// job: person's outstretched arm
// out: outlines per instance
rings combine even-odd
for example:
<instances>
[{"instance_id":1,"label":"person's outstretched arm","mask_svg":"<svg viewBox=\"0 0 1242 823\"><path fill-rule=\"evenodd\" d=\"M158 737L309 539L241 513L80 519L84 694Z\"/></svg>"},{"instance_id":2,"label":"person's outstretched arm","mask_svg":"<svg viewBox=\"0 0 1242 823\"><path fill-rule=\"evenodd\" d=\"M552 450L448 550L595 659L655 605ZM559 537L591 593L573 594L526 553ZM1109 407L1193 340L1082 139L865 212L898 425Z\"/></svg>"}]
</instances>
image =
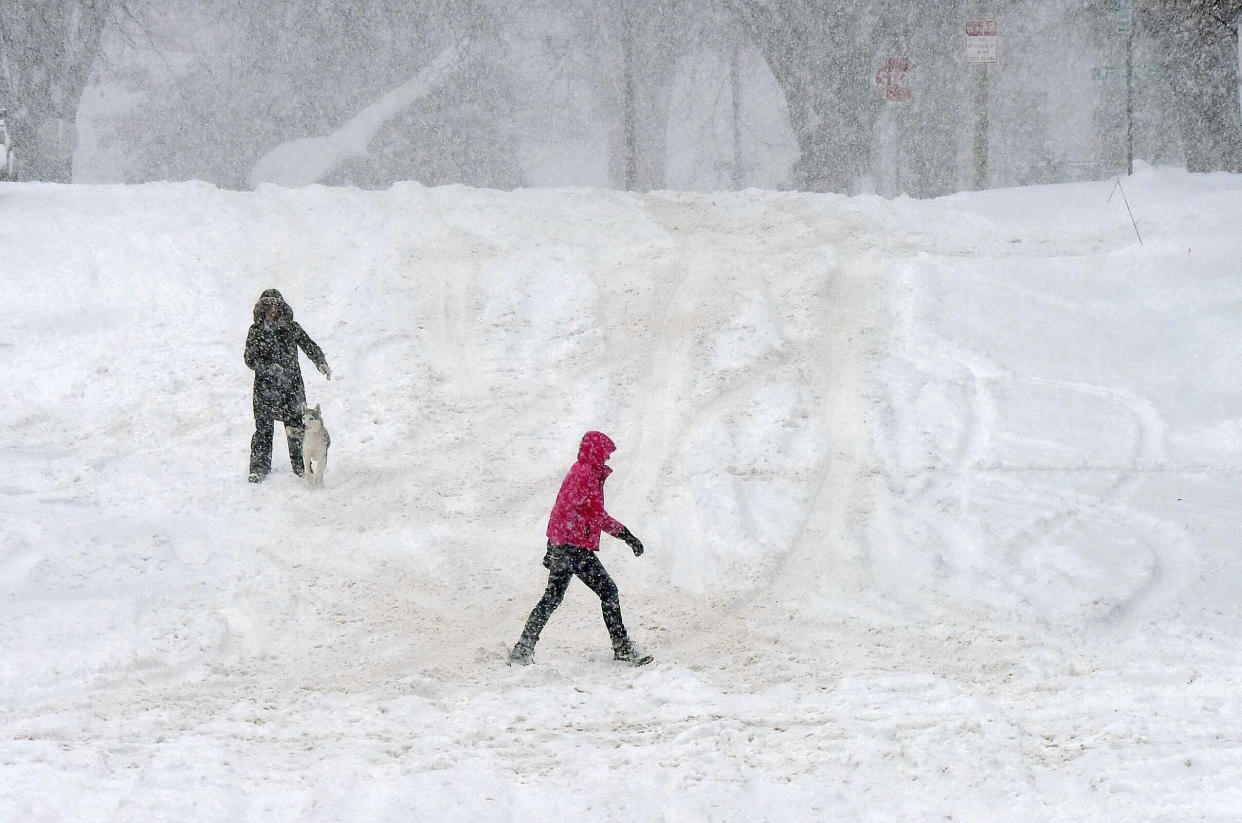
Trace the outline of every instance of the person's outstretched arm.
<instances>
[{"instance_id":1,"label":"person's outstretched arm","mask_svg":"<svg viewBox=\"0 0 1242 823\"><path fill-rule=\"evenodd\" d=\"M295 331L295 337L297 344L327 379L331 379L331 371L327 363L326 358L320 346L314 342L299 324L294 323Z\"/></svg>"}]
</instances>

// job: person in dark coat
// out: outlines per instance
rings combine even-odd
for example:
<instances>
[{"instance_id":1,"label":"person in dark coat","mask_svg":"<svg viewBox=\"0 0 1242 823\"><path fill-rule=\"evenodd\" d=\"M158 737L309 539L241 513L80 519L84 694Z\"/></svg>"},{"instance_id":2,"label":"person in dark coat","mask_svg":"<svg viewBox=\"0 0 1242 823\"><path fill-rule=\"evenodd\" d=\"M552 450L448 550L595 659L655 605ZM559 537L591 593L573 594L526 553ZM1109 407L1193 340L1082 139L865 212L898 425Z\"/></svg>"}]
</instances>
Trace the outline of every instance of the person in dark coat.
<instances>
[{"instance_id":1,"label":"person in dark coat","mask_svg":"<svg viewBox=\"0 0 1242 823\"><path fill-rule=\"evenodd\" d=\"M548 541L543 563L549 573L547 587L541 599L530 614L521 636L509 657L511 663L527 664L532 661L534 649L540 634L554 610L559 606L573 577L577 576L600 598L603 616L617 660L638 664L650 662L650 656L640 654L630 641L622 620L618 589L598 558L600 535L606 532L628 544L636 557L644 552L643 544L622 524L610 516L604 508L603 484L613 469L604 464L616 448L612 440L600 432L586 432L581 441L577 461L564 478L550 516L546 532Z\"/></svg>"},{"instance_id":2,"label":"person in dark coat","mask_svg":"<svg viewBox=\"0 0 1242 823\"><path fill-rule=\"evenodd\" d=\"M292 309L275 288L263 292L253 311L253 321L247 336L244 355L245 364L254 371L252 406L255 422L255 431L252 437L249 473L249 482L258 483L265 479L271 467L274 421L283 421L293 471L300 476L304 473L302 449L304 430L302 426L302 407L305 403L305 390L297 354L299 347L328 380L332 375L322 350L293 318Z\"/></svg>"}]
</instances>

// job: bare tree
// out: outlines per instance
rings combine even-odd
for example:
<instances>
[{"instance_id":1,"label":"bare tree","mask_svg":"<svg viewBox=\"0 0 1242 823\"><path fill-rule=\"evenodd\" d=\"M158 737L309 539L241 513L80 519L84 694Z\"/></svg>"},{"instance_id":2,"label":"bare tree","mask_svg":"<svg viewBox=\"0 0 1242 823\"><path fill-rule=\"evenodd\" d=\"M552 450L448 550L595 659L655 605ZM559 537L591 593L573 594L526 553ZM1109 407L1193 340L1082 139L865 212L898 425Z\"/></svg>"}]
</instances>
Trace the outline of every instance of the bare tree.
<instances>
[{"instance_id":1,"label":"bare tree","mask_svg":"<svg viewBox=\"0 0 1242 823\"><path fill-rule=\"evenodd\" d=\"M113 14L124 10L119 0L6 0L0 4L0 105L9 108L8 122L21 156L19 174L26 179L66 182L71 180L73 151L76 147L76 110L100 50L101 37Z\"/></svg>"},{"instance_id":2,"label":"bare tree","mask_svg":"<svg viewBox=\"0 0 1242 823\"><path fill-rule=\"evenodd\" d=\"M627 190L635 190L638 186L638 164L639 152L637 136L637 105L635 84L637 39L635 12L632 4L627 2L622 5L621 13L622 17L621 37L622 69L623 172L623 187Z\"/></svg>"},{"instance_id":3,"label":"bare tree","mask_svg":"<svg viewBox=\"0 0 1242 823\"><path fill-rule=\"evenodd\" d=\"M1172 11L1192 22L1204 31L1236 31L1237 19L1242 12L1242 0L1152 0L1148 5L1154 8L1164 8Z\"/></svg>"},{"instance_id":4,"label":"bare tree","mask_svg":"<svg viewBox=\"0 0 1242 823\"><path fill-rule=\"evenodd\" d=\"M282 144L327 137L375 113L374 107L450 46L472 40L469 65L389 117L370 134L364 151L347 151L324 177L324 182L382 189L396 180L512 187L522 183L515 147L506 132L508 94L502 69L507 55L495 31L495 9L503 6L492 0L340 0L291 0L276 4L257 4L247 0L182 0L178 9L153 3L145 15L155 47L177 66L148 71L133 84L145 95L143 105L122 113L113 120L117 135L129 144L135 179L204 179L227 187L245 188L257 161Z\"/></svg>"},{"instance_id":5,"label":"bare tree","mask_svg":"<svg viewBox=\"0 0 1242 823\"><path fill-rule=\"evenodd\" d=\"M796 185L804 190L848 192L856 178L870 169L872 133L881 102L874 93L871 79L874 44L881 19L875 9L843 0L726 0L728 6L759 48L785 94L790 124L802 153L793 170Z\"/></svg>"},{"instance_id":6,"label":"bare tree","mask_svg":"<svg viewBox=\"0 0 1242 823\"><path fill-rule=\"evenodd\" d=\"M1238 20L1242 10L1242 0L1147 0L1139 8L1145 24L1159 45L1164 72L1173 90L1187 168L1191 171L1242 171L1242 118L1239 111Z\"/></svg>"},{"instance_id":7,"label":"bare tree","mask_svg":"<svg viewBox=\"0 0 1242 823\"><path fill-rule=\"evenodd\" d=\"M541 0L531 6L546 20L555 19L542 38L553 67L547 82L559 89L554 101L586 116L573 128L576 136L590 138L603 126L606 131L609 180L614 187L637 190L663 187L669 98L674 66L692 36L698 4L695 0L602 0L596 3L583 3L576 0Z\"/></svg>"}]
</instances>

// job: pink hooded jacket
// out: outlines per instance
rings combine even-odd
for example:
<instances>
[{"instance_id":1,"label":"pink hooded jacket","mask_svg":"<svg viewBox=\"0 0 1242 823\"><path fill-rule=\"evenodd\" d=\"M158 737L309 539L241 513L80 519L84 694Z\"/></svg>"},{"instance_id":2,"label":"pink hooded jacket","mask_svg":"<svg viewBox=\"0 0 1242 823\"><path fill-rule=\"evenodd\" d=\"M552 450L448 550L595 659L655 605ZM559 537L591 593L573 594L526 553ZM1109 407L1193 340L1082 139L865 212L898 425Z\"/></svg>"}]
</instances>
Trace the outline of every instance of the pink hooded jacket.
<instances>
[{"instance_id":1,"label":"pink hooded jacket","mask_svg":"<svg viewBox=\"0 0 1242 823\"><path fill-rule=\"evenodd\" d=\"M571 545L598 552L600 531L616 536L626 528L604 510L603 485L612 470L604 463L616 449L614 442L601 432L589 431L582 438L577 461L563 480L549 519L547 537L552 545Z\"/></svg>"}]
</instances>

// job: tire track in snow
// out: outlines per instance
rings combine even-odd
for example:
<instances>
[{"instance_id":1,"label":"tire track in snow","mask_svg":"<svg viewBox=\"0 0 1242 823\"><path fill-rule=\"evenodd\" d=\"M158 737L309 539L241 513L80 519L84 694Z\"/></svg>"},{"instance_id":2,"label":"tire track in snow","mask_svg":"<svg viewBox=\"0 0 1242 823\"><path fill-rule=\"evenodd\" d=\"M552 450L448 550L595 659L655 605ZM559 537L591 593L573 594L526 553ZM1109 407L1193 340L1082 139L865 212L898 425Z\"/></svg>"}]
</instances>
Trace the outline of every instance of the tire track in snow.
<instances>
[{"instance_id":1,"label":"tire track in snow","mask_svg":"<svg viewBox=\"0 0 1242 823\"><path fill-rule=\"evenodd\" d=\"M1149 471L1163 466L1166 426L1154 404L1133 392L1080 382L1023 377L1009 373L988 358L929 331L916 314L925 306L936 307L937 297L923 293L929 286L918 274L922 264L914 260L903 269L892 303L899 337L919 341L930 332L935 345L911 345L893 352L910 364L898 374L924 375L923 383L886 383L883 398L890 404L893 450L888 456L892 501L899 504L897 512L883 502L878 506L887 522L887 536L870 541L899 540L962 551L969 541L986 546L990 537L963 532L951 512L969 504L981 488L977 480L1002 469L989 459L995 435L1005 427L997 392L1027 387L1096 398L1116 406L1134 423L1134 437L1127 458L1118 466L1070 466L1004 467L1007 472L1037 471L1054 474L1116 474L1102 489L1084 492L1061 488L1058 494L1069 499L1011 537L1003 538L1005 567L1019 572L1034 563L1042 577L1050 574L1047 557L1035 557L1042 550L1072 536L1073 562L1092 562L1092 530L1103 528L1116 539L1131 539L1152 557L1149 573L1128 592L1102 605L1108 618L1137 613L1169 599L1194 573L1194 552L1171 528L1134 525L1134 510L1127 505ZM956 425L951 431L920 431L916 404L929 397L951 405ZM1025 600L1037 596L1030 573L1019 573L1026 583L1009 582ZM1022 493L1029 498L1033 491L1022 484ZM1045 503L1030 498L1036 510ZM937 559L927 569L935 574ZM932 416L945 418L945 409Z\"/></svg>"},{"instance_id":2,"label":"tire track in snow","mask_svg":"<svg viewBox=\"0 0 1242 823\"><path fill-rule=\"evenodd\" d=\"M1073 533L1085 536L1094 522L1111 523L1116 534L1132 536L1151 556L1151 568L1132 591L1106 607L1102 617L1112 623L1148 610L1173 597L1194 574L1196 565L1194 549L1173 525L1131 507L1128 503L1149 471L1163 467L1167 426L1152 401L1130 390L1079 382L1032 378L1027 384L1078 393L1106 400L1121 408L1134 422L1135 432L1129 462L1120 466L1101 466L1084 469L1062 467L1044 470L1074 472L1116 473L1116 478L1095 494L1078 494L1075 504L1063 507L1013 538L1007 550L1011 566L1020 567L1026 556L1043 546ZM1153 539L1150 534L1164 534L1164 539ZM1030 471L1011 467L1008 471Z\"/></svg>"},{"instance_id":3,"label":"tire track in snow","mask_svg":"<svg viewBox=\"0 0 1242 823\"><path fill-rule=\"evenodd\" d=\"M797 583L820 593L857 591L863 583L857 572L861 561L855 518L871 516L875 490L863 397L868 364L880 344L874 337L875 324L871 305L879 268L858 252L845 256L831 281L828 304L832 311L826 323L828 331L815 345L823 351L804 351L804 366L809 370L830 431L831 456L823 460L800 528L768 585Z\"/></svg>"},{"instance_id":4,"label":"tire track in snow","mask_svg":"<svg viewBox=\"0 0 1242 823\"><path fill-rule=\"evenodd\" d=\"M712 309L736 307L727 289L735 284L720 282L721 259L733 253L756 254L756 243L721 235L709 207L698 197L683 202L672 198L652 196L645 201L650 216L678 238L677 279L662 293L660 318L654 329L654 338L672 345L652 350L642 395L663 398L669 413L643 415L638 444L644 453L661 455L657 470L648 481L644 498L656 506L661 489L680 488L685 480L674 475L684 444L710 421L718 419L751 397L794 361L793 348L777 323L777 341L763 356L729 372L727 378L703 393L696 385L696 379L708 372L701 360L707 355L703 337L719 329L706 323L720 320L721 313ZM769 294L760 297L769 309L773 301Z\"/></svg>"},{"instance_id":5,"label":"tire track in snow","mask_svg":"<svg viewBox=\"0 0 1242 823\"><path fill-rule=\"evenodd\" d=\"M736 655L747 637L787 633L792 609L799 613L808 632L821 636L812 626L834 614L820 644L834 646L857 633L857 626L838 613L855 611L866 580L863 530L877 516L876 501L882 494L870 446L864 388L866 377L884 346L874 307L885 286L884 272L872 254L875 247L852 211L811 208L796 198L779 210L802 224L805 242L782 261L782 267L822 273L810 275L802 308L815 317L810 330L788 317L779 330L783 356L739 386L739 390L763 384L776 367L797 369L797 381L807 389L813 412L809 424L825 452L814 461L816 469L797 480L804 496L800 520L777 551L770 553L743 594L710 607L700 603L698 615L690 616L691 628L665 647L679 648L681 657L712 659L714 666L740 666L761 682L803 677L808 664L760 653ZM726 407L733 392L723 392L707 404L707 408Z\"/></svg>"},{"instance_id":6,"label":"tire track in snow","mask_svg":"<svg viewBox=\"0 0 1242 823\"><path fill-rule=\"evenodd\" d=\"M831 396L840 390L830 358L858 359L849 353L863 345L858 323L846 318L839 297L848 292L831 246L825 243L821 232L808 232L805 247L779 249L781 266L823 267L826 258L833 261L833 270L822 274L812 271L798 275L824 292L801 295L793 305L789 294L773 295L764 283L758 297L774 324L776 340L761 356L729 371L705 391L693 381L705 354L703 335L719 329L702 325L709 320L719 324L745 304L737 302L755 285L720 282L721 259L734 254L761 255L765 238L723 236L701 200L686 202L653 198L649 204L651 214L678 238L680 259L677 279L664 298L654 338L672 346L652 352L646 393L663 393L676 413L643 418L642 451L664 456L654 479L664 488L684 486L684 481L674 477L679 447L697 432L726 419L765 387L779 385L791 369L798 375L792 379L812 389L802 402L810 405L811 417L796 425L809 428L818 449L833 420L856 420L859 415L833 404ZM742 591L712 605L700 603L695 614L680 616L675 622L690 625L661 644L663 648L716 647L721 652L746 630L743 614L789 578L801 579L792 558L806 553L807 544L821 538L828 529L812 526L825 504L835 467L826 454L813 473L796 472L792 479L805 497L802 521L777 551L764 548L760 565L749 559L751 575ZM756 532L755 523L745 520L739 542L773 537ZM669 623L680 610L668 604L661 608ZM814 315L814 333L807 338L805 316ZM649 484L647 496L654 506L657 486ZM727 290L737 285L737 298ZM857 391L848 392L856 403Z\"/></svg>"}]
</instances>

